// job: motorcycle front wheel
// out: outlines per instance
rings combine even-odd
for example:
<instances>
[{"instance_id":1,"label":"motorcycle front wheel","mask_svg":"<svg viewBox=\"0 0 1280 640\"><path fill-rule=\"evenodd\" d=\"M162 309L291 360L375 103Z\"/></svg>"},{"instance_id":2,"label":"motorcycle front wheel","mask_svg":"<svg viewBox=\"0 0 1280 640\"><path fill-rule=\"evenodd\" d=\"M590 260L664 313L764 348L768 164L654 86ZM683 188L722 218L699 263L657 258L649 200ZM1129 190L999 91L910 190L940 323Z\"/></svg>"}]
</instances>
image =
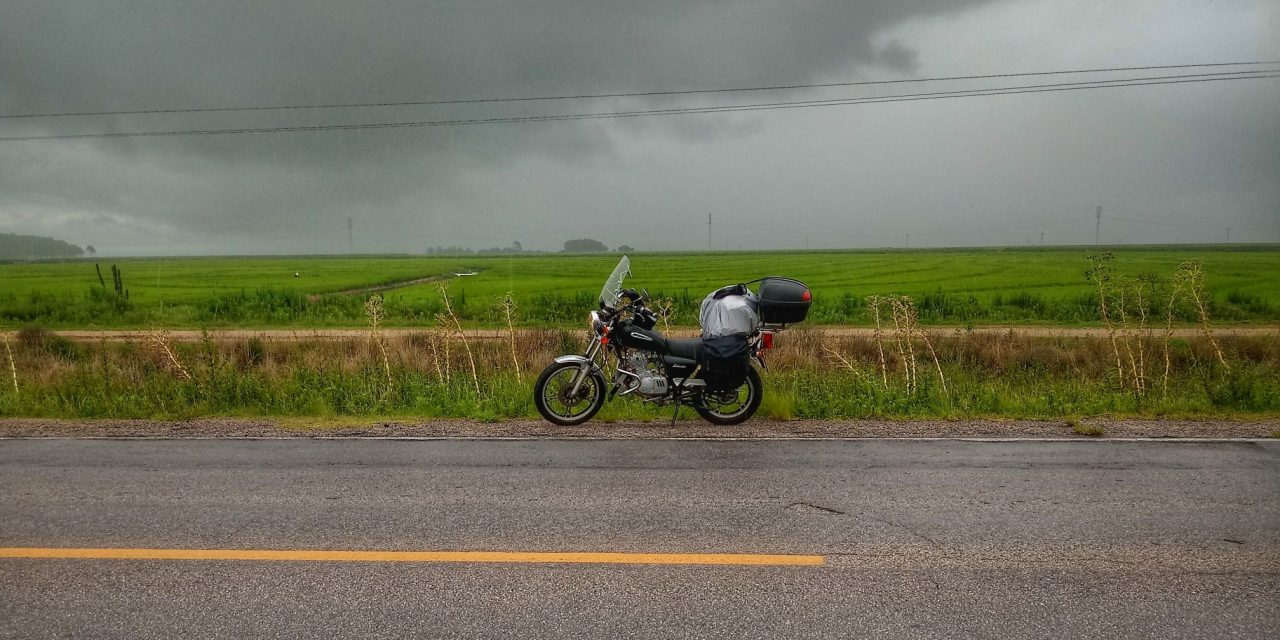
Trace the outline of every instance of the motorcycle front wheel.
<instances>
[{"instance_id":1,"label":"motorcycle front wheel","mask_svg":"<svg viewBox=\"0 0 1280 640\"><path fill-rule=\"evenodd\" d=\"M557 425L572 426L585 422L595 415L604 403L606 392L606 381L602 374L593 368L585 372L581 372L581 365L573 363L553 363L543 370L534 386L534 400L538 410L545 419ZM575 381L580 376L584 376L576 394L572 391Z\"/></svg>"},{"instance_id":2,"label":"motorcycle front wheel","mask_svg":"<svg viewBox=\"0 0 1280 640\"><path fill-rule=\"evenodd\" d=\"M722 392L704 391L702 405L695 405L695 409L703 419L718 425L735 425L744 422L753 416L761 404L763 393L763 386L761 378L755 368L751 367L744 383L736 389Z\"/></svg>"}]
</instances>

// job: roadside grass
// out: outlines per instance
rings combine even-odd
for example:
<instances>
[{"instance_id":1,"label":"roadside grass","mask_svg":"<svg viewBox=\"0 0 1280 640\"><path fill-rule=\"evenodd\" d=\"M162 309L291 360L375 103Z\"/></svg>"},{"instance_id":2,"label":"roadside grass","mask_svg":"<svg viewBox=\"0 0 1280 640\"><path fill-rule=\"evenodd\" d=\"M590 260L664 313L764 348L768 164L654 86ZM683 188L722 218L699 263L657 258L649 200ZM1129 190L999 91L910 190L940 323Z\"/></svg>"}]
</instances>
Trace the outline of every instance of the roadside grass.
<instances>
[{"instance_id":1,"label":"roadside grass","mask_svg":"<svg viewBox=\"0 0 1280 640\"><path fill-rule=\"evenodd\" d=\"M1105 435L1105 429L1101 426L1097 425L1083 424L1079 418L1073 417L1067 419L1067 425L1071 427L1075 434L1090 437L1100 437Z\"/></svg>"},{"instance_id":2,"label":"roadside grass","mask_svg":"<svg viewBox=\"0 0 1280 640\"><path fill-rule=\"evenodd\" d=\"M779 385L775 387L768 384L774 380L770 379L765 384L765 393L757 415L774 420L788 421L796 418L798 414L796 404L796 389Z\"/></svg>"},{"instance_id":3,"label":"roadside grass","mask_svg":"<svg viewBox=\"0 0 1280 640\"><path fill-rule=\"evenodd\" d=\"M73 351L42 340L9 340L19 387L0 386L0 416L79 418L188 418L209 416L318 418L326 422L375 417L462 418L486 421L535 417L530 378L557 354L582 348L579 333L546 331L516 347L498 340L472 343L478 379L473 381L461 346L446 350L430 333L388 337L381 346L369 338L334 341L213 340L168 344L169 355L154 341L76 344ZM883 376L875 340L800 331L789 334L772 355L760 417L779 419L916 418L1025 418L1066 420L1089 416L1257 417L1280 414L1280 344L1269 338L1231 337L1218 341L1231 367L1219 363L1212 345L1202 337L1176 341L1170 355L1171 377L1166 392L1151 386L1142 394L1118 378L1108 338L1036 338L1005 334L974 334L938 338L934 342L947 385L945 392L929 362L910 387L903 374L904 359L892 348L886 355ZM598 418L603 421L670 421L673 409L621 398L605 405ZM1159 342L1141 343L1149 363L1158 362ZM850 366L823 357L825 348L839 349ZM518 377L512 357L526 374ZM686 409L680 419L697 419Z\"/></svg>"},{"instance_id":4,"label":"roadside grass","mask_svg":"<svg viewBox=\"0 0 1280 640\"><path fill-rule=\"evenodd\" d=\"M578 327L595 304L601 283L619 257L615 255L548 255L517 256L224 258L142 259L0 264L0 323L7 326L40 325L48 328L243 327L350 327L364 325L363 297L341 291L475 269L478 275L453 279L449 287L457 318L467 327L504 327L508 323L499 302L509 291L521 314L517 322L526 327ZM921 323L938 325L1016 324L1093 325L1099 323L1097 290L1082 277L1093 248L641 254L633 256L631 285L647 288L654 299L672 299L672 325L695 326L701 297L720 286L773 274L798 278L809 284L816 298L807 323L869 325L867 296L911 295ZM1280 271L1280 247L1115 248L1115 276L1133 279L1145 274L1173 274L1179 263L1202 259L1211 296L1205 301L1210 314L1219 322L1280 322L1280 280L1256 276ZM431 327L444 309L434 284L417 284L384 292L386 326ZM95 264L105 270L108 262L120 264L121 294L99 277ZM1196 323L1198 310L1184 300L1172 309L1177 323ZM1156 318L1164 315L1156 295L1145 302Z\"/></svg>"}]
</instances>

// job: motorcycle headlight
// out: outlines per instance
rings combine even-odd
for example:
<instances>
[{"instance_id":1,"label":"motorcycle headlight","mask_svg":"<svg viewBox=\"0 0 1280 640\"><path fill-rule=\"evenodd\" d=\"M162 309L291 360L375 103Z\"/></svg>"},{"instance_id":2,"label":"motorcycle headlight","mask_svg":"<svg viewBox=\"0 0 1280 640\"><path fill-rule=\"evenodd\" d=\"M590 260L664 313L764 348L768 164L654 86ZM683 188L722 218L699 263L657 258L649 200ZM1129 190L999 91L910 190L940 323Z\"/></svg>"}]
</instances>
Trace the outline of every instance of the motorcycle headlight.
<instances>
[{"instance_id":1,"label":"motorcycle headlight","mask_svg":"<svg viewBox=\"0 0 1280 640\"><path fill-rule=\"evenodd\" d=\"M600 315L597 311L591 311L589 314L589 323L593 332L597 334L603 333L604 327L604 323Z\"/></svg>"}]
</instances>

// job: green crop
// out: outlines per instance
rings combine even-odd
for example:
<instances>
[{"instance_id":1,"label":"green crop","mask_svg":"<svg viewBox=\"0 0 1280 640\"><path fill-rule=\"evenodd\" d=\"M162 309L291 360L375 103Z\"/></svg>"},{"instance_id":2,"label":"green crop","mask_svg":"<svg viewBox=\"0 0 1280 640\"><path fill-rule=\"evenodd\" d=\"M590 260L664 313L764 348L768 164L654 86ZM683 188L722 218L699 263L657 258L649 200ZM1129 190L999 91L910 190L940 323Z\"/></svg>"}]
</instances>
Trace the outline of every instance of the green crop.
<instances>
[{"instance_id":1,"label":"green crop","mask_svg":"<svg viewBox=\"0 0 1280 640\"><path fill-rule=\"evenodd\" d=\"M577 326L594 305L601 284L618 259L618 255L532 255L521 256L220 258L96 260L105 274L113 263L120 267L124 295L117 294L109 276L100 282L93 261L0 265L0 326L40 325L53 328L196 327L323 327L363 325L364 288L436 277L448 279L450 295L465 326L498 327L507 323L497 301L511 291L523 326ZM868 324L864 300L870 295L907 295L915 299L922 324L1029 324L1085 325L1098 323L1095 288L1084 278L1092 248L634 254L629 286L648 289L652 297L672 299L675 325L696 325L697 303L714 288L771 274L803 279L815 293L809 324ZM1280 314L1280 247L1264 246L1247 248L1215 247L1115 248L1115 276L1130 279L1147 273L1168 281L1179 263L1196 257L1204 262L1211 314L1216 322L1276 322ZM431 326L442 307L434 284L419 283L384 290L387 326ZM1176 319L1191 322L1195 318L1183 309ZM455 278L454 273L473 271L476 275Z\"/></svg>"}]
</instances>

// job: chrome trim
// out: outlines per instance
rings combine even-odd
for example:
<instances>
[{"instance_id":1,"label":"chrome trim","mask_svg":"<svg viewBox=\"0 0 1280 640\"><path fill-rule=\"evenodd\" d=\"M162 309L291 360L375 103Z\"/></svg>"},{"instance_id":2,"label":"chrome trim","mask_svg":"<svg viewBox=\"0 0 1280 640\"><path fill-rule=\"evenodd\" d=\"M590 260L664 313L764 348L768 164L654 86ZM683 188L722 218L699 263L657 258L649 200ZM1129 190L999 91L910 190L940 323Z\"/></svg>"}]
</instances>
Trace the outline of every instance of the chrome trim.
<instances>
[{"instance_id":1,"label":"chrome trim","mask_svg":"<svg viewBox=\"0 0 1280 640\"><path fill-rule=\"evenodd\" d=\"M598 353L600 344L598 340L592 340L585 354L581 356L575 355L565 355L555 358L555 363L570 363L579 365L579 373L575 378L572 386L570 390L570 395L575 395L579 392L582 383L589 371L597 368L594 362L594 357Z\"/></svg>"},{"instance_id":2,"label":"chrome trim","mask_svg":"<svg viewBox=\"0 0 1280 640\"><path fill-rule=\"evenodd\" d=\"M691 388L702 387L706 387L706 381L702 379L687 379L677 378L672 380L676 387Z\"/></svg>"},{"instance_id":3,"label":"chrome trim","mask_svg":"<svg viewBox=\"0 0 1280 640\"><path fill-rule=\"evenodd\" d=\"M621 391L616 394L619 396L625 396L639 389L643 380L641 376L637 374L618 367L616 373L635 378L637 382L636 382L635 386Z\"/></svg>"}]
</instances>

